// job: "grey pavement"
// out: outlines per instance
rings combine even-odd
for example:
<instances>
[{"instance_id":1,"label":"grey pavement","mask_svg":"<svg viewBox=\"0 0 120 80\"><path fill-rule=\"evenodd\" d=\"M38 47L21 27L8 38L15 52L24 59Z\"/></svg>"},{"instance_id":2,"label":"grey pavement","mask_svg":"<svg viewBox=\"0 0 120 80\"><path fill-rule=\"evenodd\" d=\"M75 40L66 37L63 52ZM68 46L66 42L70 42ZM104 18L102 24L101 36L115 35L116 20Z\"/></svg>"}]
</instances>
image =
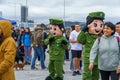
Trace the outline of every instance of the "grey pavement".
<instances>
[{"instance_id":1,"label":"grey pavement","mask_svg":"<svg viewBox=\"0 0 120 80\"><path fill-rule=\"evenodd\" d=\"M15 70L15 74L16 80L45 80L46 76L50 75L49 74L48 70L46 69L47 70L42 70L40 67L40 65L36 66L38 69L39 70L32 70L30 69L30 65L25 65L24 70ZM81 75L72 76L72 73L69 68L69 61L65 61L64 64L65 62L64 66L64 70L65 72L64 76L64 80L81 80ZM49 56L46 52L46 57L47 55L45 63L47 67L48 66L48 62Z\"/></svg>"}]
</instances>

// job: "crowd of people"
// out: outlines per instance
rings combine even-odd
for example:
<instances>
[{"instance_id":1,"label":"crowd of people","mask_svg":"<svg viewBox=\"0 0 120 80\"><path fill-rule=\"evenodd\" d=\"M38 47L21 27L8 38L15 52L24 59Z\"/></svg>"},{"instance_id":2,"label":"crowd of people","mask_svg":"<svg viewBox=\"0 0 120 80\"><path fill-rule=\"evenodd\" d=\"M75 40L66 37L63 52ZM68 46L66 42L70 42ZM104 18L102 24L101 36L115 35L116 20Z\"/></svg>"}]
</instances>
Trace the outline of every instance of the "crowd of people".
<instances>
[{"instance_id":1,"label":"crowd of people","mask_svg":"<svg viewBox=\"0 0 120 80\"><path fill-rule=\"evenodd\" d=\"M40 61L40 66L42 70L44 70L48 69L49 73L49 75L44 79L47 80L63 80L64 75L63 75L65 72L63 66L65 60L70 62L69 63L70 67L69 67L72 72L71 76L82 75L82 80L99 80L101 75L101 80L119 80L120 66L120 21L115 24L111 22L104 22L105 15L104 12L92 12L87 16L86 20L86 24L84 28L82 30L81 25L82 24L77 24L71 25L69 29L65 30L63 22L63 20L59 19L49 19L50 23L49 27L48 27L50 30L49 34L45 31L46 25L42 23L42 24L36 26L33 33L32 34L29 28L30 27L23 28L25 27L20 27L20 30L16 29L16 31L12 26L10 22L3 20L0 21L0 58L1 56L0 63L0 80L7 80L5 76L8 74L12 74L9 76L9 80L15 80L14 77L14 72L12 68L13 65L16 64L24 63L24 61L26 65L30 65L31 70L37 70L36 64L36 60ZM46 51L49 55L49 62L48 67L45 63L46 57ZM22 54L22 59L19 59L18 55L19 55ZM3 29L8 26L8 29ZM11 57L11 60L7 59ZM35 53L32 53L32 49L33 51ZM12 32L11 30L10 28L12 28Z\"/></svg>"}]
</instances>

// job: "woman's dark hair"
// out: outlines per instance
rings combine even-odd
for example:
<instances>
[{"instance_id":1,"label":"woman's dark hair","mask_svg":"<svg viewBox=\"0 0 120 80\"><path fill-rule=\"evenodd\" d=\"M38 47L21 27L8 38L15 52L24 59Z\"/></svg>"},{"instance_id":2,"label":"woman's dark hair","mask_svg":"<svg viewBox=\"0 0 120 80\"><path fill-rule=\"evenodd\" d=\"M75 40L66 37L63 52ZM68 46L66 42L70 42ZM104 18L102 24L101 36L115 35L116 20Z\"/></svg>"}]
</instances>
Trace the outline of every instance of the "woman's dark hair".
<instances>
[{"instance_id":1,"label":"woman's dark hair","mask_svg":"<svg viewBox=\"0 0 120 80\"><path fill-rule=\"evenodd\" d=\"M75 25L71 25L73 26L70 26L73 32L74 29L75 31Z\"/></svg>"},{"instance_id":2,"label":"woman's dark hair","mask_svg":"<svg viewBox=\"0 0 120 80\"><path fill-rule=\"evenodd\" d=\"M114 35L115 31L116 31L115 26L112 22L105 22L104 26L106 26L112 29L113 31L114 32L110 35Z\"/></svg>"},{"instance_id":3,"label":"woman's dark hair","mask_svg":"<svg viewBox=\"0 0 120 80\"><path fill-rule=\"evenodd\" d=\"M28 27L25 28L28 29L29 34L30 32L30 28Z\"/></svg>"}]
</instances>

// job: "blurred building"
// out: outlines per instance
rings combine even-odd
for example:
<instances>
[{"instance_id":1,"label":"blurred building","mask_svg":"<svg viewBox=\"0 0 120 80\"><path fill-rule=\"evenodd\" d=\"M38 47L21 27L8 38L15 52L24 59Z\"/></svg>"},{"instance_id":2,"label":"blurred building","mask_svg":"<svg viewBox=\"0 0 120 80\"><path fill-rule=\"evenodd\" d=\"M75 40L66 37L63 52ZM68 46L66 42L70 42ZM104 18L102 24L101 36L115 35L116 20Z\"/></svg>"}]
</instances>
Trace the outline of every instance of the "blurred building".
<instances>
[{"instance_id":1,"label":"blurred building","mask_svg":"<svg viewBox=\"0 0 120 80\"><path fill-rule=\"evenodd\" d=\"M26 6L21 6L21 22L27 22L28 20L28 7Z\"/></svg>"}]
</instances>

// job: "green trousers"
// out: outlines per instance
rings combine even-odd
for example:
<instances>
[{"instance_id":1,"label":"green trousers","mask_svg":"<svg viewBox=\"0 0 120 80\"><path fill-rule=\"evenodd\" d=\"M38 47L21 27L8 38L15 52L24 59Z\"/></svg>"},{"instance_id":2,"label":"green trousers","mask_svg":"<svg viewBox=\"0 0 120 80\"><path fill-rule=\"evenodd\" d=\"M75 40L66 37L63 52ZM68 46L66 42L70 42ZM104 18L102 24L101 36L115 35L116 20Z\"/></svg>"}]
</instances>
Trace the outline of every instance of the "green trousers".
<instances>
[{"instance_id":1,"label":"green trousers","mask_svg":"<svg viewBox=\"0 0 120 80\"><path fill-rule=\"evenodd\" d=\"M62 75L63 65L63 61L54 60L50 60L49 63L48 67L50 75L50 76L53 80L57 77L61 78L62 80L63 78L63 73Z\"/></svg>"},{"instance_id":2,"label":"green trousers","mask_svg":"<svg viewBox=\"0 0 120 80\"><path fill-rule=\"evenodd\" d=\"M91 71L88 69L89 65L89 63L84 63L84 64L83 68L84 66L82 76L82 80L99 80L99 74L98 65L94 65L94 67L92 71Z\"/></svg>"}]
</instances>

